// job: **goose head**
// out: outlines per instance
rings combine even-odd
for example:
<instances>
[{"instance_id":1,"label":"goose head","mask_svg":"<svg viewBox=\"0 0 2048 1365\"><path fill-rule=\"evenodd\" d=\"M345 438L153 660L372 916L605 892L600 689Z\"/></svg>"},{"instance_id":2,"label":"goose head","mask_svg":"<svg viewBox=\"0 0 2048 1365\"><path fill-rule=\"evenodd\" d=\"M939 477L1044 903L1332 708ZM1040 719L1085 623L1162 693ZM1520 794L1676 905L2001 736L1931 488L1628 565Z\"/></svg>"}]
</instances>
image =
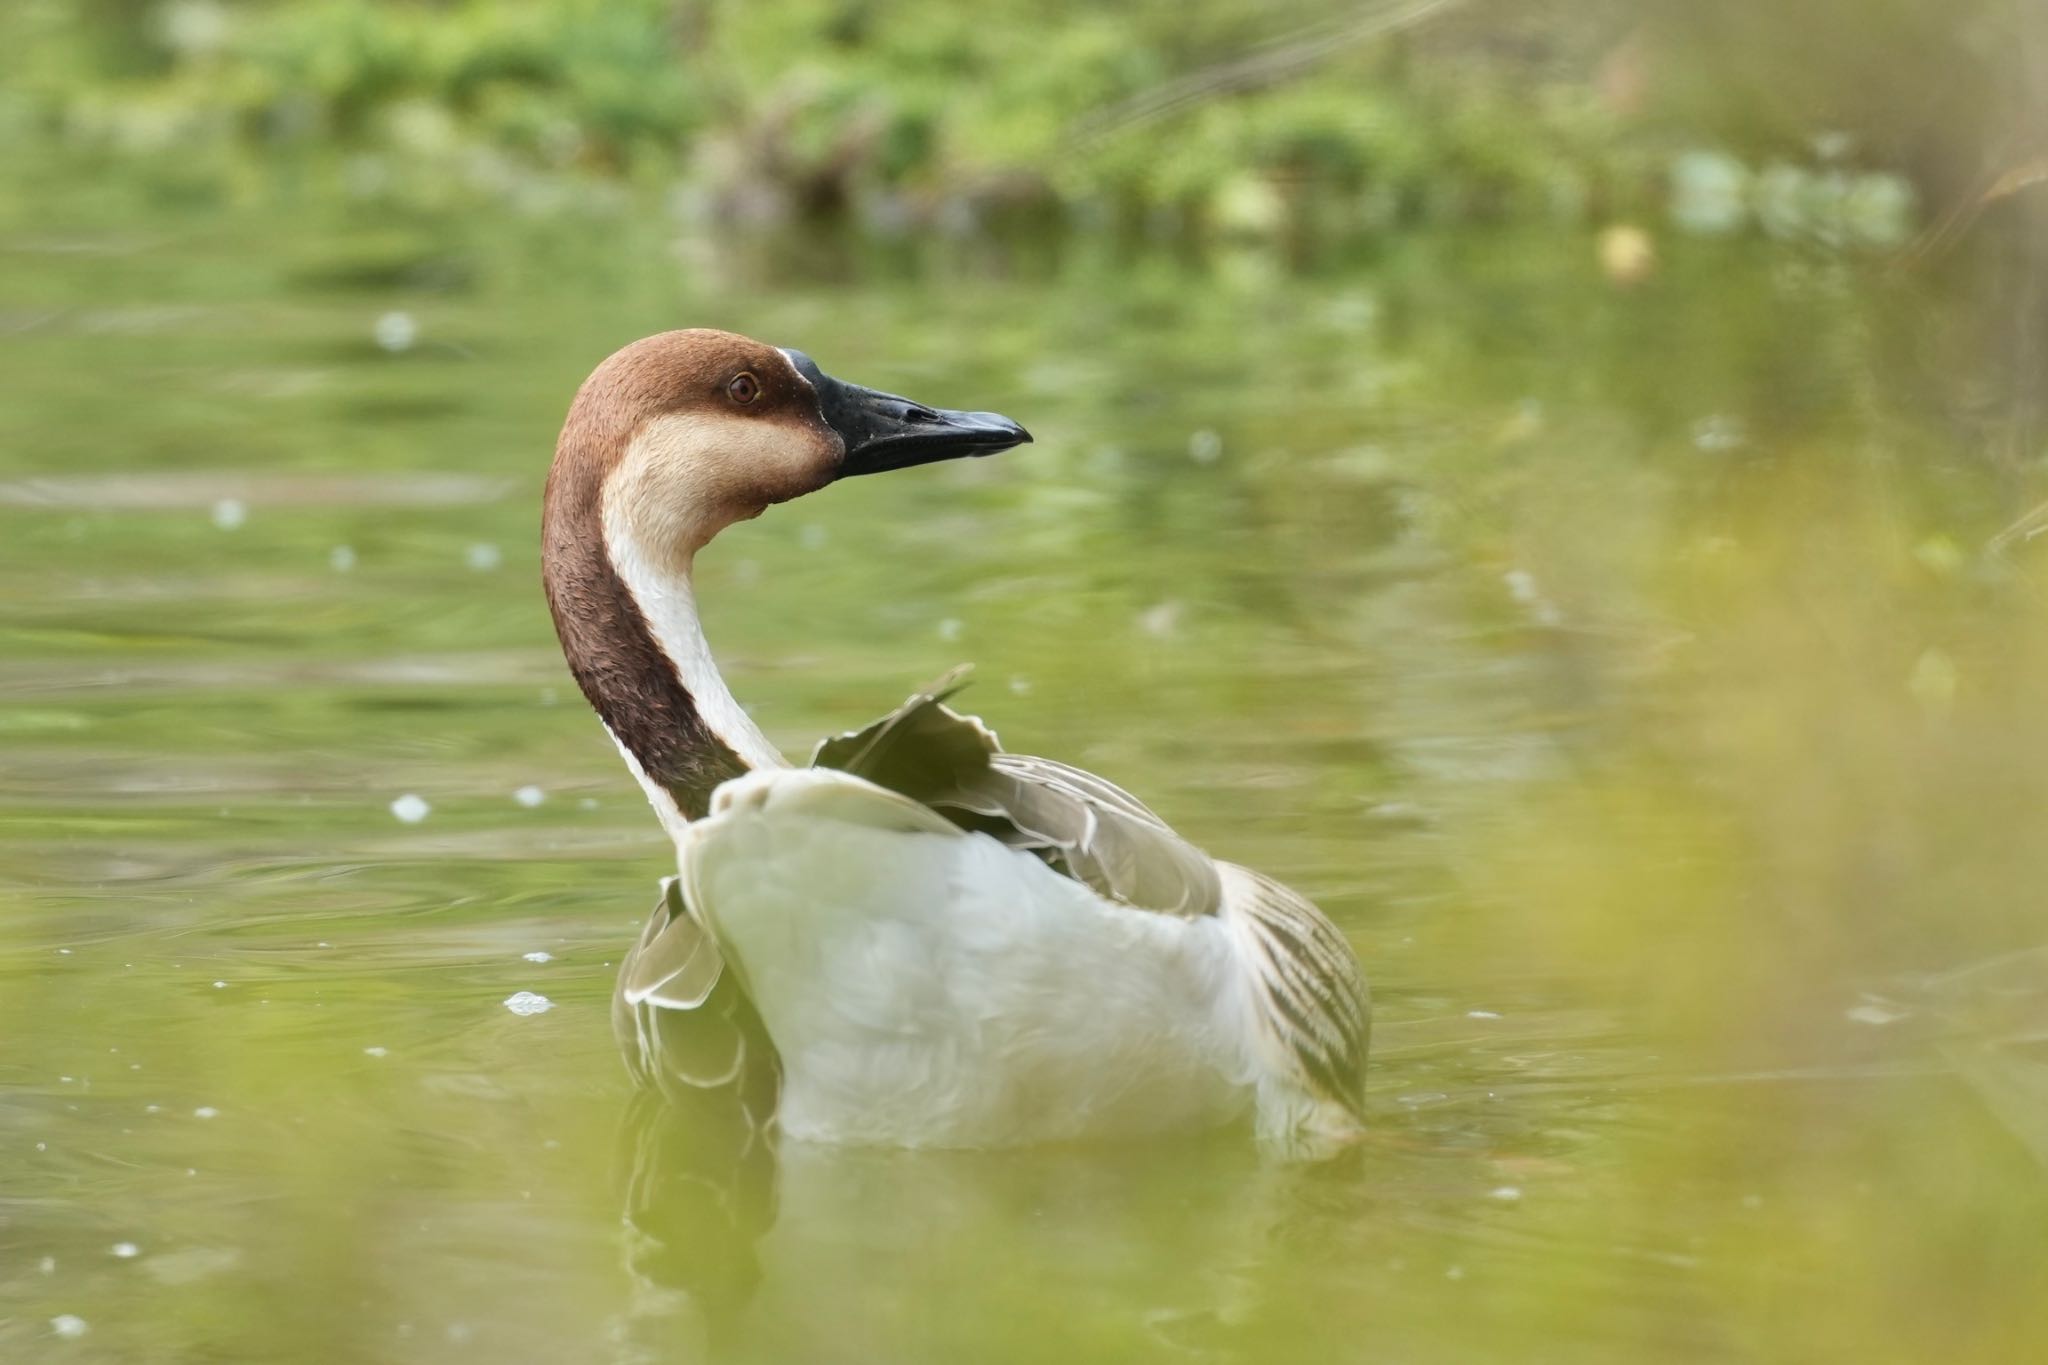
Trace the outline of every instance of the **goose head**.
<instances>
[{"instance_id":1,"label":"goose head","mask_svg":"<svg viewBox=\"0 0 2048 1365\"><path fill-rule=\"evenodd\" d=\"M748 768L778 765L784 760L728 692L701 633L690 579L695 553L724 527L846 477L998 452L1031 439L1021 426L997 414L941 409L831 378L806 355L717 330L671 331L633 343L604 360L579 389L565 422L548 479L543 512L543 574L550 610L571 671L666 822L697 817L718 783Z\"/></svg>"},{"instance_id":2,"label":"goose head","mask_svg":"<svg viewBox=\"0 0 2048 1365\"><path fill-rule=\"evenodd\" d=\"M714 329L665 332L631 344L606 359L583 385L572 404L550 477L549 504L596 500L613 542L628 536L640 552L685 568L694 553L725 527L842 478L1003 451L1032 439L1020 425L995 413L943 409L832 378L805 354Z\"/></svg>"}]
</instances>

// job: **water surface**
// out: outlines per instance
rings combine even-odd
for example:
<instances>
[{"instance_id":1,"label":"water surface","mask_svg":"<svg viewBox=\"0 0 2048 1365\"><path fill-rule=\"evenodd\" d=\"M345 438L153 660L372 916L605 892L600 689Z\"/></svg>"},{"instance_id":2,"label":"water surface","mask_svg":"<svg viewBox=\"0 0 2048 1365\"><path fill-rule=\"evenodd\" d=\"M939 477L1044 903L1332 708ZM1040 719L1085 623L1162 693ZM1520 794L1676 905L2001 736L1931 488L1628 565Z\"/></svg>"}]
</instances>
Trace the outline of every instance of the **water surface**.
<instances>
[{"instance_id":1,"label":"water surface","mask_svg":"<svg viewBox=\"0 0 2048 1365\"><path fill-rule=\"evenodd\" d=\"M1982 318L1925 274L1758 241L1671 242L1647 284L1613 288L1579 234L1410 238L1305 270L1249 252L1190 264L1102 248L867 261L717 256L650 216L453 226L281 209L135 223L57 204L0 241L0 1352L9 1359L455 1361L717 1358L744 1361L2026 1359L2048 1338L2048 1053L2043 566L2008 528L2040 491L1972 384ZM1377 995L1369 1138L1322 1164L1262 1161L1241 1132L1141 1146L989 1154L782 1150L773 1210L647 1190L686 1163L692 1134L635 1126L604 1016L615 962L650 904L666 845L558 659L537 584L538 489L568 394L612 346L679 324L726 325L807 350L849 379L1023 419L1039 443L1003 458L854 482L732 530L700 566L708 630L738 694L792 754L970 660L973 704L1014 747L1083 763L1133 788L1195 840L1310 892L1358 946Z\"/></svg>"}]
</instances>

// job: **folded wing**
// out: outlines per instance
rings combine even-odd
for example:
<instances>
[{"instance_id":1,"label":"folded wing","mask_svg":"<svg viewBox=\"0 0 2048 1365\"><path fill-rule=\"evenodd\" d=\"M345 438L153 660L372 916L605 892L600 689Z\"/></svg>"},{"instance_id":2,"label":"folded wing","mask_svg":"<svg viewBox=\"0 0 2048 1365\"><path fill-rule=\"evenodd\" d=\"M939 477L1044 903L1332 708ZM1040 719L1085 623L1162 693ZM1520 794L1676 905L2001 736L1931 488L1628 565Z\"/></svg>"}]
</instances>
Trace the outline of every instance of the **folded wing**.
<instances>
[{"instance_id":1,"label":"folded wing","mask_svg":"<svg viewBox=\"0 0 2048 1365\"><path fill-rule=\"evenodd\" d=\"M689 1092L724 1092L754 1130L764 1129L772 1117L781 1080L780 1061L750 1001L732 973L726 971L717 943L687 908L676 877L663 878L661 892L638 943L624 960L613 998L612 1022L629 1070L641 1084L656 1088L679 1100Z\"/></svg>"},{"instance_id":2,"label":"folded wing","mask_svg":"<svg viewBox=\"0 0 2048 1365\"><path fill-rule=\"evenodd\" d=\"M1010 846L1035 852L1060 871L1114 901L1159 913L1187 916L1215 914L1221 903L1221 886L1214 860L1184 840L1131 794L1098 776L1052 760L1002 752L995 735L976 718L959 714L943 703L961 686L958 670L871 725L823 742L813 756L813 765L844 770L919 801L965 829L990 834Z\"/></svg>"}]
</instances>

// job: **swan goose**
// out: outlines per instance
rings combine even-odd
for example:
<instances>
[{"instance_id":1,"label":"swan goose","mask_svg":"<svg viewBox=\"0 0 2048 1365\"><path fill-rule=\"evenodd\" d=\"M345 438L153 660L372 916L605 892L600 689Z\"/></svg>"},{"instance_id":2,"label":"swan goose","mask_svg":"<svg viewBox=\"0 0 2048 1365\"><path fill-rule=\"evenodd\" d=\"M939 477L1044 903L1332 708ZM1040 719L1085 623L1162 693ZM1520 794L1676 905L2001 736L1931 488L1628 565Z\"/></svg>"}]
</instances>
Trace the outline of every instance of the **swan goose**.
<instances>
[{"instance_id":1,"label":"swan goose","mask_svg":"<svg viewBox=\"0 0 2048 1365\"><path fill-rule=\"evenodd\" d=\"M1370 1013L1365 981L1347 941L1309 901L1258 873L1202 854L1120 787L1062 763L1005 752L982 723L946 707L947 682L918 693L879 722L822 743L809 766L792 766L749 718L720 677L700 627L692 587L693 558L722 528L845 477L998 452L1032 439L999 414L941 410L827 377L808 356L721 331L681 330L642 339L604 360L577 392L561 434L544 495L544 581L568 666L675 843L678 864L620 973L612 1014L628 1067L640 1082L672 1093L730 1087L756 1122L802 1140L970 1148L1221 1125L1250 1110L1261 1139L1291 1147L1339 1140L1359 1131Z\"/></svg>"}]
</instances>

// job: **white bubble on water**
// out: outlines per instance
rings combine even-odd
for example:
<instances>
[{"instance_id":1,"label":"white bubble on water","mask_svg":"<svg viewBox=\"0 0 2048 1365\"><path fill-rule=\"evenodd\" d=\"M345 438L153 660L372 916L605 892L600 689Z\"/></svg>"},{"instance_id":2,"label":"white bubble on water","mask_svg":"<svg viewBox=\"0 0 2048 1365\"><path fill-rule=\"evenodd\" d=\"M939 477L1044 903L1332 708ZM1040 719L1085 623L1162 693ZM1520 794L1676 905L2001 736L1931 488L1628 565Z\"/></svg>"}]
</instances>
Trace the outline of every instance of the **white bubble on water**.
<instances>
[{"instance_id":1,"label":"white bubble on water","mask_svg":"<svg viewBox=\"0 0 2048 1365\"><path fill-rule=\"evenodd\" d=\"M388 1055L388 1049L382 1046L369 1046L362 1049L365 1055L375 1058L382 1058Z\"/></svg>"},{"instance_id":2,"label":"white bubble on water","mask_svg":"<svg viewBox=\"0 0 2048 1365\"><path fill-rule=\"evenodd\" d=\"M486 572L497 569L502 563L502 552L495 544L480 542L469 545L465 552L465 562L470 569L480 572Z\"/></svg>"},{"instance_id":3,"label":"white bubble on water","mask_svg":"<svg viewBox=\"0 0 2048 1365\"><path fill-rule=\"evenodd\" d=\"M537 785L528 784L517 788L512 794L514 801L522 807L531 808L540 806L546 799L546 791Z\"/></svg>"},{"instance_id":4,"label":"white bubble on water","mask_svg":"<svg viewBox=\"0 0 2048 1365\"><path fill-rule=\"evenodd\" d=\"M1190 435L1188 446L1188 457L1197 464L1210 465L1220 459L1223 451L1223 442L1219 433L1207 428L1197 430Z\"/></svg>"},{"instance_id":5,"label":"white bubble on water","mask_svg":"<svg viewBox=\"0 0 2048 1365\"><path fill-rule=\"evenodd\" d=\"M222 498L213 505L211 516L212 523L219 529L225 531L236 529L244 525L247 519L247 506L242 500L234 498Z\"/></svg>"},{"instance_id":6,"label":"white bubble on water","mask_svg":"<svg viewBox=\"0 0 2048 1365\"><path fill-rule=\"evenodd\" d=\"M1740 448L1748 441L1746 428L1741 418L1732 414L1713 414L1698 419L1692 426L1692 441L1698 450L1709 453L1720 453Z\"/></svg>"},{"instance_id":7,"label":"white bubble on water","mask_svg":"<svg viewBox=\"0 0 2048 1365\"><path fill-rule=\"evenodd\" d=\"M405 793L390 803L390 810L393 816L403 823L416 824L424 820L431 812L431 805L422 797L414 793Z\"/></svg>"},{"instance_id":8,"label":"white bubble on water","mask_svg":"<svg viewBox=\"0 0 2048 1365\"><path fill-rule=\"evenodd\" d=\"M396 354L409 350L417 342L419 330L416 320L407 312L395 310L381 315L374 324L373 333L376 344L386 352Z\"/></svg>"},{"instance_id":9,"label":"white bubble on water","mask_svg":"<svg viewBox=\"0 0 2048 1365\"><path fill-rule=\"evenodd\" d=\"M531 992L522 990L503 1000L504 1007L516 1015L523 1016L530 1016L543 1013L552 1008L553 1004L547 997Z\"/></svg>"},{"instance_id":10,"label":"white bubble on water","mask_svg":"<svg viewBox=\"0 0 2048 1365\"><path fill-rule=\"evenodd\" d=\"M522 955L524 961L539 964L546 963L553 960L553 955L544 950L533 950Z\"/></svg>"},{"instance_id":11,"label":"white bubble on water","mask_svg":"<svg viewBox=\"0 0 2048 1365\"><path fill-rule=\"evenodd\" d=\"M1177 633L1184 611L1182 604L1176 601L1168 600L1156 604L1142 612L1137 619L1138 626L1146 634L1155 638L1167 638Z\"/></svg>"},{"instance_id":12,"label":"white bubble on water","mask_svg":"<svg viewBox=\"0 0 2048 1365\"><path fill-rule=\"evenodd\" d=\"M61 1314L50 1319L50 1327L53 1333L61 1338L74 1339L84 1336L89 1330L89 1324L82 1318L73 1314Z\"/></svg>"},{"instance_id":13,"label":"white bubble on water","mask_svg":"<svg viewBox=\"0 0 2048 1365\"><path fill-rule=\"evenodd\" d=\"M137 1257L140 1253L140 1249L136 1243L125 1241L112 1244L109 1249L109 1254L120 1259L131 1259Z\"/></svg>"},{"instance_id":14,"label":"white bubble on water","mask_svg":"<svg viewBox=\"0 0 2048 1365\"><path fill-rule=\"evenodd\" d=\"M193 1112L193 1117L200 1119L211 1119L217 1117L220 1111L215 1106L199 1106Z\"/></svg>"},{"instance_id":15,"label":"white bubble on water","mask_svg":"<svg viewBox=\"0 0 2048 1365\"><path fill-rule=\"evenodd\" d=\"M329 554L329 564L332 571L344 573L350 571L357 565L357 553L350 545L342 544L332 547Z\"/></svg>"}]
</instances>

